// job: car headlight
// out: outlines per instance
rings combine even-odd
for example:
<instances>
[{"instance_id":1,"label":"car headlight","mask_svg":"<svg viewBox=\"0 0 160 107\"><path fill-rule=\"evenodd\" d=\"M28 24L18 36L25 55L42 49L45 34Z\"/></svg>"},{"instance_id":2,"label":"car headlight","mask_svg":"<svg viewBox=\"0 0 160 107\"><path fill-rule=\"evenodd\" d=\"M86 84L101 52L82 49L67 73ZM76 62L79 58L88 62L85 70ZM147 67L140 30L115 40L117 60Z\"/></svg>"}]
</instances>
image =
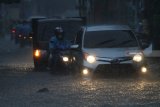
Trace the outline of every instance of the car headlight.
<instances>
[{"instance_id":1,"label":"car headlight","mask_svg":"<svg viewBox=\"0 0 160 107\"><path fill-rule=\"evenodd\" d=\"M147 72L147 68L146 67L142 67L141 70L142 73L146 73Z\"/></svg>"},{"instance_id":2,"label":"car headlight","mask_svg":"<svg viewBox=\"0 0 160 107\"><path fill-rule=\"evenodd\" d=\"M93 63L97 60L96 59L94 56L90 55L88 56L87 57L87 62L92 63Z\"/></svg>"},{"instance_id":3,"label":"car headlight","mask_svg":"<svg viewBox=\"0 0 160 107\"><path fill-rule=\"evenodd\" d=\"M32 39L32 37L29 37L29 39Z\"/></svg>"},{"instance_id":4,"label":"car headlight","mask_svg":"<svg viewBox=\"0 0 160 107\"><path fill-rule=\"evenodd\" d=\"M84 75L88 75L89 74L89 70L87 69L83 69L82 74Z\"/></svg>"},{"instance_id":5,"label":"car headlight","mask_svg":"<svg viewBox=\"0 0 160 107\"><path fill-rule=\"evenodd\" d=\"M65 56L64 55L63 60L64 62L68 62L69 60L69 58Z\"/></svg>"},{"instance_id":6,"label":"car headlight","mask_svg":"<svg viewBox=\"0 0 160 107\"><path fill-rule=\"evenodd\" d=\"M18 35L19 38L23 37L21 36L23 35Z\"/></svg>"},{"instance_id":7,"label":"car headlight","mask_svg":"<svg viewBox=\"0 0 160 107\"><path fill-rule=\"evenodd\" d=\"M87 62L92 64L93 63L96 61L96 57L94 55L90 55L87 53L83 53L84 57L84 58Z\"/></svg>"},{"instance_id":8,"label":"car headlight","mask_svg":"<svg viewBox=\"0 0 160 107\"><path fill-rule=\"evenodd\" d=\"M143 58L142 55L138 54L137 54L133 57L133 61L137 62L141 62Z\"/></svg>"}]
</instances>

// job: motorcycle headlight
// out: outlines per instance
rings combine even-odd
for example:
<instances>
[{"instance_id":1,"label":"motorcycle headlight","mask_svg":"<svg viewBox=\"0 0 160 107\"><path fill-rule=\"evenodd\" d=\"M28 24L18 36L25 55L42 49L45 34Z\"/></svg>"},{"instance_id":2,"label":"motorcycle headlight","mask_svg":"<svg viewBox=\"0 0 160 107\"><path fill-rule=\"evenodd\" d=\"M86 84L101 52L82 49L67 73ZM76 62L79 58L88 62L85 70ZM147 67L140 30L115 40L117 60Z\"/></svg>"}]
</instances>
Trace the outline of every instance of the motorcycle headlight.
<instances>
[{"instance_id":1,"label":"motorcycle headlight","mask_svg":"<svg viewBox=\"0 0 160 107\"><path fill-rule=\"evenodd\" d=\"M69 58L65 56L64 55L63 60L64 62L68 62L69 60Z\"/></svg>"},{"instance_id":2,"label":"motorcycle headlight","mask_svg":"<svg viewBox=\"0 0 160 107\"><path fill-rule=\"evenodd\" d=\"M142 55L138 54L137 54L133 57L133 61L137 62L141 62L143 59Z\"/></svg>"}]
</instances>

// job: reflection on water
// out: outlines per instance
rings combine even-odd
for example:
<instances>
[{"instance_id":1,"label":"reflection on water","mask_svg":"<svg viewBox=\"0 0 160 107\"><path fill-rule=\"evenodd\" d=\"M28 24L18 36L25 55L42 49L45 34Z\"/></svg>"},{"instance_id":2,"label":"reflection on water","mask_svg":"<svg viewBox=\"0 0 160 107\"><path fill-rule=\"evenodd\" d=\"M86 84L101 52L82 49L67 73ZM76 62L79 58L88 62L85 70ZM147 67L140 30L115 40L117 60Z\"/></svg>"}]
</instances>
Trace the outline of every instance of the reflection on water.
<instances>
[{"instance_id":1,"label":"reflection on water","mask_svg":"<svg viewBox=\"0 0 160 107\"><path fill-rule=\"evenodd\" d=\"M141 81L137 83L135 87L136 87L136 90L144 90L146 85L147 85L147 82L145 81Z\"/></svg>"},{"instance_id":2,"label":"reflection on water","mask_svg":"<svg viewBox=\"0 0 160 107\"><path fill-rule=\"evenodd\" d=\"M92 80L88 79L84 80L83 79L80 83L80 84L82 87L83 88L87 90L88 91L93 91L97 89L96 85L95 84Z\"/></svg>"}]
</instances>

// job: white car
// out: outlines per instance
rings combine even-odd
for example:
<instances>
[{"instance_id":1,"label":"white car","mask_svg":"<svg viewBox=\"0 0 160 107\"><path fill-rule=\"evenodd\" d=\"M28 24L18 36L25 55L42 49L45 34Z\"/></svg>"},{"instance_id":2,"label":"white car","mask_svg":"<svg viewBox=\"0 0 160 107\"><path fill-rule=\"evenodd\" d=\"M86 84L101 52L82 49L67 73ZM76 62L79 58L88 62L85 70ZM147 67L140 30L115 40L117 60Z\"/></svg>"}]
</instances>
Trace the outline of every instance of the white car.
<instances>
[{"instance_id":1,"label":"white car","mask_svg":"<svg viewBox=\"0 0 160 107\"><path fill-rule=\"evenodd\" d=\"M81 74L87 75L90 73L99 72L103 71L108 72L113 69L118 68L117 70L121 68L124 69L129 68L135 68L136 71L140 71L146 74L147 70L147 69L143 53L141 50L140 44L138 40L135 35L129 27L125 25L101 25L99 26L90 26L82 27L82 28L77 34L74 43L75 44L70 47L73 49L73 54L75 62L74 63L74 68L79 71L83 73Z\"/></svg>"}]
</instances>

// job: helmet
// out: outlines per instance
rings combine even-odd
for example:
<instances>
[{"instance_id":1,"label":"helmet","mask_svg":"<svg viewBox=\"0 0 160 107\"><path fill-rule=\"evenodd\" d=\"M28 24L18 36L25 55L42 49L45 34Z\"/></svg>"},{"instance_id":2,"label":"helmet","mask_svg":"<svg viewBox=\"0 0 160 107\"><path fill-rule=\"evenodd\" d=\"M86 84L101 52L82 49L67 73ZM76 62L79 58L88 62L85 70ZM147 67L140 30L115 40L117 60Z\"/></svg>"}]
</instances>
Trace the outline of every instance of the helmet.
<instances>
[{"instance_id":1,"label":"helmet","mask_svg":"<svg viewBox=\"0 0 160 107\"><path fill-rule=\"evenodd\" d=\"M64 37L64 32L62 28L60 27L56 27L54 31L55 35L56 35L57 39L62 40Z\"/></svg>"}]
</instances>

